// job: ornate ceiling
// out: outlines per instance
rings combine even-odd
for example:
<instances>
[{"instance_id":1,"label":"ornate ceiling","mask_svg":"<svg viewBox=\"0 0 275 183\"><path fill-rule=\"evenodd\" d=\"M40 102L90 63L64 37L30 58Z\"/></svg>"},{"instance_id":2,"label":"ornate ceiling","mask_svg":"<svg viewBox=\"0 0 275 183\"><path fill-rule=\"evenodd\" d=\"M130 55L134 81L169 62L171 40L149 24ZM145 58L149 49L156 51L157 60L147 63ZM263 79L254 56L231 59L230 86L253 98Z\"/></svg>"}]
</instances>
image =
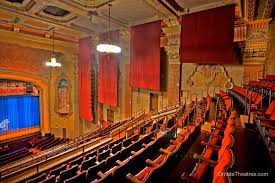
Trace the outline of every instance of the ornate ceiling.
<instances>
[{"instance_id":1,"label":"ornate ceiling","mask_svg":"<svg viewBox=\"0 0 275 183\"><path fill-rule=\"evenodd\" d=\"M218 0L0 0L0 28L8 30L32 34L44 37L50 37L54 28L58 38L69 41L75 41L82 37L91 36L108 30L108 3L112 3L111 14L111 29L116 30L123 30L127 29L131 26L161 19L168 20L175 20L183 14L202 10L224 5L225 4L232 3L233 0L226 0L222 1ZM240 5L247 1L247 6L250 11L255 11L255 17L270 16L272 11L272 0L235 0ZM265 15L255 10L256 5L260 12L265 12ZM241 14L241 12L243 8L239 8Z\"/></svg>"}]
</instances>

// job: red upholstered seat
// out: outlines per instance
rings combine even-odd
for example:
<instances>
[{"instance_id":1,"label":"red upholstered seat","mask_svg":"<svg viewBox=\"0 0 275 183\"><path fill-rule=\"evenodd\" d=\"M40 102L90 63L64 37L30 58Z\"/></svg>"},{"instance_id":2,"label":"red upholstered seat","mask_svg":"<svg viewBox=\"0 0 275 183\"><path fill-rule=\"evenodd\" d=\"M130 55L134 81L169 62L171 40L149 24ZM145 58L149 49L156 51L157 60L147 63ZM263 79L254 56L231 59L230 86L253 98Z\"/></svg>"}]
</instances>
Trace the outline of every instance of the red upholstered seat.
<instances>
[{"instance_id":1,"label":"red upholstered seat","mask_svg":"<svg viewBox=\"0 0 275 183\"><path fill-rule=\"evenodd\" d=\"M141 181L142 183L143 181L144 180L151 174L154 169L154 168L146 166L144 169L137 174L136 175L137 179Z\"/></svg>"},{"instance_id":2,"label":"red upholstered seat","mask_svg":"<svg viewBox=\"0 0 275 183\"><path fill-rule=\"evenodd\" d=\"M232 150L228 149L226 149L223 154L223 155L218 162L214 169L213 178L213 183L227 183L228 181L228 177L227 179L226 172L227 172L229 168L231 168L234 162L234 156Z\"/></svg>"},{"instance_id":3,"label":"red upholstered seat","mask_svg":"<svg viewBox=\"0 0 275 183\"><path fill-rule=\"evenodd\" d=\"M202 182L200 181L204 178L203 177L205 174L208 168L208 166L206 164L200 163L198 164L197 164L193 171L190 175L196 182Z\"/></svg>"}]
</instances>

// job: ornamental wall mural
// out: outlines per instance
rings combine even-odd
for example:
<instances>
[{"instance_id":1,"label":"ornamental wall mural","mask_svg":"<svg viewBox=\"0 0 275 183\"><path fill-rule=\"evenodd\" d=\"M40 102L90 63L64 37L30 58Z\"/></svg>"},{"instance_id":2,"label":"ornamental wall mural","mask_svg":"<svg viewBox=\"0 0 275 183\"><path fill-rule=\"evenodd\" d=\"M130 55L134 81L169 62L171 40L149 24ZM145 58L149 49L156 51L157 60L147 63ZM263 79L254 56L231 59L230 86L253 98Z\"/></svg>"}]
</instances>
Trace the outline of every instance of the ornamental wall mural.
<instances>
[{"instance_id":1,"label":"ornamental wall mural","mask_svg":"<svg viewBox=\"0 0 275 183\"><path fill-rule=\"evenodd\" d=\"M199 97L204 96L208 93L209 95L213 95L214 92L219 92L217 91L221 89L224 90L231 88L233 86L232 79L233 78L229 77L225 67L221 65L197 65L192 73L188 78L185 86L186 86L183 91L183 97L194 98L195 96ZM200 91L200 93L197 92Z\"/></svg>"},{"instance_id":2,"label":"ornamental wall mural","mask_svg":"<svg viewBox=\"0 0 275 183\"><path fill-rule=\"evenodd\" d=\"M61 117L65 117L71 115L72 111L71 99L71 85L69 81L65 75L63 74L60 76L59 77L56 86L56 103L55 107L56 111Z\"/></svg>"}]
</instances>

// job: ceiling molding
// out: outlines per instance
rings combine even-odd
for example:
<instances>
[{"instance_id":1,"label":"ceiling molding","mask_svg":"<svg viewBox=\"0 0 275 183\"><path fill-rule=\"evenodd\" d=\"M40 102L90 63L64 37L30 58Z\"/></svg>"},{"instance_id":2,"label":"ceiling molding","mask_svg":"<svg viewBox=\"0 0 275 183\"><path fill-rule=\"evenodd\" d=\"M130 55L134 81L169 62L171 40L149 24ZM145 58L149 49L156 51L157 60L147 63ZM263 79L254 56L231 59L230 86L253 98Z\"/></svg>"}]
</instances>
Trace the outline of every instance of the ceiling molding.
<instances>
[{"instance_id":1,"label":"ceiling molding","mask_svg":"<svg viewBox=\"0 0 275 183\"><path fill-rule=\"evenodd\" d=\"M165 8L158 2L155 0L139 0L137 1L151 9L155 12L161 17L159 18L166 19L175 18L175 15L170 12Z\"/></svg>"},{"instance_id":2,"label":"ceiling molding","mask_svg":"<svg viewBox=\"0 0 275 183\"><path fill-rule=\"evenodd\" d=\"M206 10L215 8L225 6L232 4L235 4L239 2L236 0L223 0L225 1L220 1L212 3L205 4L200 6L197 6L192 8L188 8L190 10L188 11L182 12L181 15L182 15L198 12ZM186 8L188 7L184 7Z\"/></svg>"}]
</instances>

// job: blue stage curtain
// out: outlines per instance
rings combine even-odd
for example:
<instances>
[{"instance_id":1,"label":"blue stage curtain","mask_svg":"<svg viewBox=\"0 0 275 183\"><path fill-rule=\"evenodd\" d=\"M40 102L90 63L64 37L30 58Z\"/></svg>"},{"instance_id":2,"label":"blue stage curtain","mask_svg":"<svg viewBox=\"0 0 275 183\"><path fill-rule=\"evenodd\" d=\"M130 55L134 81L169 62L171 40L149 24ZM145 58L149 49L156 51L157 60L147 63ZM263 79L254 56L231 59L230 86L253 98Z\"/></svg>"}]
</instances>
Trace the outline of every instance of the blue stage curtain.
<instances>
[{"instance_id":1,"label":"blue stage curtain","mask_svg":"<svg viewBox=\"0 0 275 183\"><path fill-rule=\"evenodd\" d=\"M22 95L24 96L1 96L0 99L0 133L24 128L28 128L35 127L40 125L40 117L39 102L39 98L40 97L36 96ZM5 122L8 122L7 127L9 128L5 128Z\"/></svg>"}]
</instances>

